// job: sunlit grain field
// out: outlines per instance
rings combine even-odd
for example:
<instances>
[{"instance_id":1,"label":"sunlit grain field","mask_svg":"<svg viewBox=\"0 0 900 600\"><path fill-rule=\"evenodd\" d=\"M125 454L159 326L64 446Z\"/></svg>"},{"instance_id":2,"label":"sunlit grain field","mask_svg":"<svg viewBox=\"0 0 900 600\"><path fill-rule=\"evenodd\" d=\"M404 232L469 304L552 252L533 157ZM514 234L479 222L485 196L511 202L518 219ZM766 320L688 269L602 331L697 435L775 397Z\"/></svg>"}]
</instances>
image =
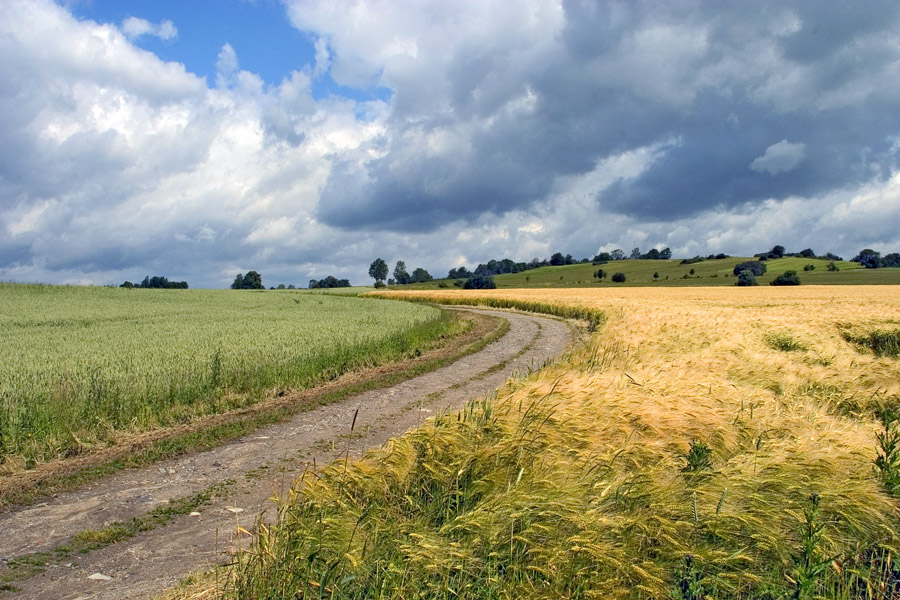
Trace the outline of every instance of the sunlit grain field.
<instances>
[{"instance_id":1,"label":"sunlit grain field","mask_svg":"<svg viewBox=\"0 0 900 600\"><path fill-rule=\"evenodd\" d=\"M460 415L444 415L350 466L334 465L321 477L307 477L285 501L278 524L261 532L256 545L243 554L222 594L239 598L302 597L326 588L333 597L536 598L896 598L900 585L896 554L900 522L900 447L890 450L897 424L886 427L878 418L900 407L900 366L896 346L900 324L900 291L893 287L860 287L511 290L391 293L387 296L521 307L592 318L597 330L568 356L534 375L523 374L491 401L474 403Z\"/></svg>"},{"instance_id":2,"label":"sunlit grain field","mask_svg":"<svg viewBox=\"0 0 900 600\"><path fill-rule=\"evenodd\" d=\"M123 432L141 431L188 421L197 416L229 410L257 401L268 389L305 388L354 369L398 359L445 330L447 324L437 309L380 300L306 294L298 292L262 292L202 290L145 290L0 284L0 460L1 468L14 469L107 443Z\"/></svg>"}]
</instances>

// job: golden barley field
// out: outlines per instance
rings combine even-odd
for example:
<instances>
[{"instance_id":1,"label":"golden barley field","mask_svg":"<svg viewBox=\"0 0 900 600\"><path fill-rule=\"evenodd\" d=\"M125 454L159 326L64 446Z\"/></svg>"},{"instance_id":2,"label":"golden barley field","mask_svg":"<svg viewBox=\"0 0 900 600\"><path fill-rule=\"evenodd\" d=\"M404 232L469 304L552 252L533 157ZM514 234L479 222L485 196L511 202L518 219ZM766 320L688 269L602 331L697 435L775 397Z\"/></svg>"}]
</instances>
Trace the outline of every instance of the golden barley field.
<instances>
[{"instance_id":1,"label":"golden barley field","mask_svg":"<svg viewBox=\"0 0 900 600\"><path fill-rule=\"evenodd\" d=\"M282 506L278 523L262 530L256 546L242 555L223 594L243 598L302 596L327 588L333 597L536 598L896 598L900 592L900 574L894 561L900 530L900 438L892 415L900 406L900 289L885 286L811 287L794 288L648 288L391 292L381 296L517 307L594 320L592 330L569 355L542 370L516 378L492 400L473 403L459 415L444 415L348 466L336 465L298 485Z\"/></svg>"}]
</instances>

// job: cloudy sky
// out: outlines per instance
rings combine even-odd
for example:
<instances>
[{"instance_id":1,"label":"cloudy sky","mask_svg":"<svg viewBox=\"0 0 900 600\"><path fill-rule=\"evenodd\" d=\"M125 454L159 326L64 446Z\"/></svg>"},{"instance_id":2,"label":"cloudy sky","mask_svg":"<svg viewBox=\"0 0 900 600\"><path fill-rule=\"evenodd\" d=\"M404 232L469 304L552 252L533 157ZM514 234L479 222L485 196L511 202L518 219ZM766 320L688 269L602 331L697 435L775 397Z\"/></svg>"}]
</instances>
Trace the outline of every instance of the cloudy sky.
<instances>
[{"instance_id":1,"label":"cloudy sky","mask_svg":"<svg viewBox=\"0 0 900 600\"><path fill-rule=\"evenodd\" d=\"M880 2L676 2L515 0L392 1L212 0L1 0L0 22L0 280L108 284L160 274L199 287L227 287L238 272L260 271L266 285L307 282L330 274L363 285L375 256L444 275L449 268L505 257L523 261L560 251L587 258L599 250L671 247L677 257L711 253L750 254L778 245L852 257L861 247L900 252L900 2Z\"/></svg>"}]
</instances>

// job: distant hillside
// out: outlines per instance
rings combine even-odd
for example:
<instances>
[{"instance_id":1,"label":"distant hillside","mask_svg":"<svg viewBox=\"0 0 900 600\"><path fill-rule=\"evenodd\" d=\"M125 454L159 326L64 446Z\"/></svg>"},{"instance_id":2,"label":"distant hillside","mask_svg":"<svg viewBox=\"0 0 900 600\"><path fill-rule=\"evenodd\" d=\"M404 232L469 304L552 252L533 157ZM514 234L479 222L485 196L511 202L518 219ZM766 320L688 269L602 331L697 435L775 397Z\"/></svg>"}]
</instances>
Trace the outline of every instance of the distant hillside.
<instances>
[{"instance_id":1,"label":"distant hillside","mask_svg":"<svg viewBox=\"0 0 900 600\"><path fill-rule=\"evenodd\" d=\"M740 262L757 260L753 257L731 257L722 259L707 259L684 265L680 259L662 260L618 260L599 265L588 263L542 267L518 273L497 275L494 280L498 288L590 287L633 286L730 286L736 283L732 270ZM847 261L834 261L838 271L827 271L829 260L812 258L787 257L765 261L767 272L756 280L761 285L767 285L778 275L788 270L796 270L802 285L859 284L887 284L900 285L900 268L865 269L859 263ZM400 289L429 289L454 287L454 279L438 279L427 283L396 286ZM626 279L625 283L616 283L611 280L614 273L623 273ZM593 276L600 268L606 272L606 277L601 280ZM813 270L803 271L807 265L813 265Z\"/></svg>"}]
</instances>

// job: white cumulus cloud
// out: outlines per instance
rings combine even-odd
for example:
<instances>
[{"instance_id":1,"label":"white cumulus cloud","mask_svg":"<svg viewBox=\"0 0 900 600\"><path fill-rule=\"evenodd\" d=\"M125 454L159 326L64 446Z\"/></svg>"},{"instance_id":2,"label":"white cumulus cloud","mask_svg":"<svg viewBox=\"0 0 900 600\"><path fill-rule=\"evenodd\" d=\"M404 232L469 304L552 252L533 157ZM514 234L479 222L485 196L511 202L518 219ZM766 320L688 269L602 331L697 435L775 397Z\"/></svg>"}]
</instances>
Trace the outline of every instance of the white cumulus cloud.
<instances>
[{"instance_id":1,"label":"white cumulus cloud","mask_svg":"<svg viewBox=\"0 0 900 600\"><path fill-rule=\"evenodd\" d=\"M122 32L131 40L137 39L145 35L149 35L157 37L163 40L170 40L178 36L178 31L171 20L166 20L159 23L153 23L145 19L136 17L129 17L123 20L121 27Z\"/></svg>"},{"instance_id":2,"label":"white cumulus cloud","mask_svg":"<svg viewBox=\"0 0 900 600\"><path fill-rule=\"evenodd\" d=\"M790 143L786 139L768 147L765 151L763 155L756 158L750 163L749 168L754 171L762 173L767 172L773 176L779 173L791 171L799 165L806 157L806 145L802 143Z\"/></svg>"}]
</instances>

